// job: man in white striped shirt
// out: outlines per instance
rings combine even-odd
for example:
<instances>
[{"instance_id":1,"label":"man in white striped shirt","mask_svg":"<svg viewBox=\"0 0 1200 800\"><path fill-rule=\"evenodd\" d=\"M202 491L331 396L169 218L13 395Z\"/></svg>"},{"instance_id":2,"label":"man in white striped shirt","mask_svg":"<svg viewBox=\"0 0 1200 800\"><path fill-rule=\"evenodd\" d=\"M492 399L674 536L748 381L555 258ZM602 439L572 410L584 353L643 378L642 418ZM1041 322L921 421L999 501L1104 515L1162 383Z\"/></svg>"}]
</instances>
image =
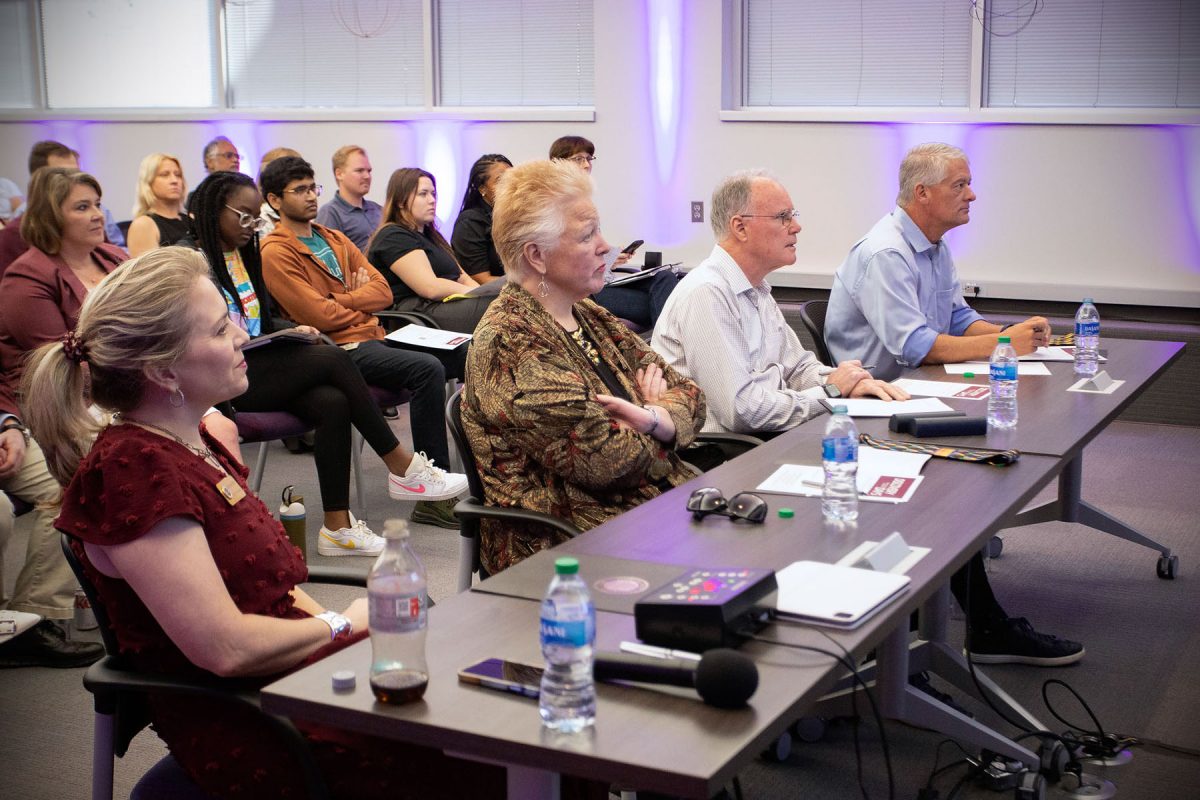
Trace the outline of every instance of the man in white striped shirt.
<instances>
[{"instance_id":1,"label":"man in white striped shirt","mask_svg":"<svg viewBox=\"0 0 1200 800\"><path fill-rule=\"evenodd\" d=\"M674 368L697 383L706 394L709 412L703 430L759 434L786 431L821 411L820 398L853 397L908 399L904 390L872 378L858 360L844 361L835 368L822 365L813 354L805 350L774 301L766 276L772 271L794 263L796 238L801 229L789 194L780 183L761 170L738 172L723 180L712 194L711 223L718 241L709 257L679 282L658 319L651 344Z\"/></svg>"}]
</instances>

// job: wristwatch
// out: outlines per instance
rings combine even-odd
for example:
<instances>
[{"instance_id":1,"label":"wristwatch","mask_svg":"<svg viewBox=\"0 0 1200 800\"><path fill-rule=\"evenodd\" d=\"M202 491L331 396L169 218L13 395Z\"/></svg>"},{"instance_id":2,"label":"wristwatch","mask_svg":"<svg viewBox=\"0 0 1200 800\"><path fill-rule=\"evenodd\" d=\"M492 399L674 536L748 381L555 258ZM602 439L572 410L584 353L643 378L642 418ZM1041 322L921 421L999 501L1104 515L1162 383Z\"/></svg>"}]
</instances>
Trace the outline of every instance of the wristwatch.
<instances>
[{"instance_id":1,"label":"wristwatch","mask_svg":"<svg viewBox=\"0 0 1200 800\"><path fill-rule=\"evenodd\" d=\"M28 428L15 417L7 417L0 425L0 433L12 430L18 430L22 435L27 447L30 442L30 433Z\"/></svg>"},{"instance_id":2,"label":"wristwatch","mask_svg":"<svg viewBox=\"0 0 1200 800\"><path fill-rule=\"evenodd\" d=\"M333 611L326 611L314 616L329 625L331 632L331 641L335 641L341 638L349 637L352 632L352 622L346 617Z\"/></svg>"},{"instance_id":3,"label":"wristwatch","mask_svg":"<svg viewBox=\"0 0 1200 800\"><path fill-rule=\"evenodd\" d=\"M826 382L822 387L828 398L834 399L842 397L842 391L834 384Z\"/></svg>"}]
</instances>

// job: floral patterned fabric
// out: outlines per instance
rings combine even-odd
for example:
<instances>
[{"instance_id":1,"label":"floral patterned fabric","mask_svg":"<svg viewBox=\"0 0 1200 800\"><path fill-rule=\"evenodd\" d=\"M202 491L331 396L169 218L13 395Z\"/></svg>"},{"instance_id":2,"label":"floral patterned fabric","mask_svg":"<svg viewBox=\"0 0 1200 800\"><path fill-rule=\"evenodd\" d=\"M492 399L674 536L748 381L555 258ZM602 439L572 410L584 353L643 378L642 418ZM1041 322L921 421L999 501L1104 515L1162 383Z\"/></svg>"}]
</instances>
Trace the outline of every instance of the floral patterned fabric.
<instances>
[{"instance_id":1,"label":"floral patterned fabric","mask_svg":"<svg viewBox=\"0 0 1200 800\"><path fill-rule=\"evenodd\" d=\"M487 505L524 508L557 516L585 531L690 479L694 474L680 459L675 451L692 443L706 416L702 390L669 367L648 345L605 310L588 299L575 304L573 313L633 403L644 404L635 380L636 369L656 362L662 369L669 388L658 404L667 410L676 426L676 440L669 445L618 425L595 399L595 395L611 393L575 341L528 292L510 281L482 319L469 352L462 408L463 425L481 474ZM484 520L481 531L481 561L492 574L564 540L562 535L545 526Z\"/></svg>"}]
</instances>

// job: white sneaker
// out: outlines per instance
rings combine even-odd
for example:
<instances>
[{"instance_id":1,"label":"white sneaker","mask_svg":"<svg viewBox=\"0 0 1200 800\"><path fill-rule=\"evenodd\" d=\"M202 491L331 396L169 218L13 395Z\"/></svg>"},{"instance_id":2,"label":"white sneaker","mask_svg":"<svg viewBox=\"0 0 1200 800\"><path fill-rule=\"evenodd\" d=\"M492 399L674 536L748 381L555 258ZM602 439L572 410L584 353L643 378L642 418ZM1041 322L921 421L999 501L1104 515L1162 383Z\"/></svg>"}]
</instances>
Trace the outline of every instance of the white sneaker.
<instances>
[{"instance_id":1,"label":"white sneaker","mask_svg":"<svg viewBox=\"0 0 1200 800\"><path fill-rule=\"evenodd\" d=\"M434 461L426 457L424 452L413 454L412 460L403 477L389 473L389 495L394 500L441 500L457 496L467 489L467 479L464 474L450 473L434 466Z\"/></svg>"},{"instance_id":2,"label":"white sneaker","mask_svg":"<svg viewBox=\"0 0 1200 800\"><path fill-rule=\"evenodd\" d=\"M384 548L386 540L375 534L362 520L356 520L352 514L350 527L332 531L322 525L318 536L317 551L321 556L362 556L371 557L378 556Z\"/></svg>"}]
</instances>

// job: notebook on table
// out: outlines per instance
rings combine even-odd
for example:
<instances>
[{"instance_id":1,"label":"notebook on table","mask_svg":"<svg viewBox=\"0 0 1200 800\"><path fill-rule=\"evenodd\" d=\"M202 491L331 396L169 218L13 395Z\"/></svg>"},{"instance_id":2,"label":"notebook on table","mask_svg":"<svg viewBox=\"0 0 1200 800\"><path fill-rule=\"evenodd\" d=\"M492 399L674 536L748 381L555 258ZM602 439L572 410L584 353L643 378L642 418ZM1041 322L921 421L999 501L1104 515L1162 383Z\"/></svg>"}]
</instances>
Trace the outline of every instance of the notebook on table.
<instances>
[{"instance_id":1,"label":"notebook on table","mask_svg":"<svg viewBox=\"0 0 1200 800\"><path fill-rule=\"evenodd\" d=\"M811 561L797 561L776 573L778 588L776 605L778 617L790 620L847 629L857 628L907 588L910 582L909 576Z\"/></svg>"}]
</instances>

